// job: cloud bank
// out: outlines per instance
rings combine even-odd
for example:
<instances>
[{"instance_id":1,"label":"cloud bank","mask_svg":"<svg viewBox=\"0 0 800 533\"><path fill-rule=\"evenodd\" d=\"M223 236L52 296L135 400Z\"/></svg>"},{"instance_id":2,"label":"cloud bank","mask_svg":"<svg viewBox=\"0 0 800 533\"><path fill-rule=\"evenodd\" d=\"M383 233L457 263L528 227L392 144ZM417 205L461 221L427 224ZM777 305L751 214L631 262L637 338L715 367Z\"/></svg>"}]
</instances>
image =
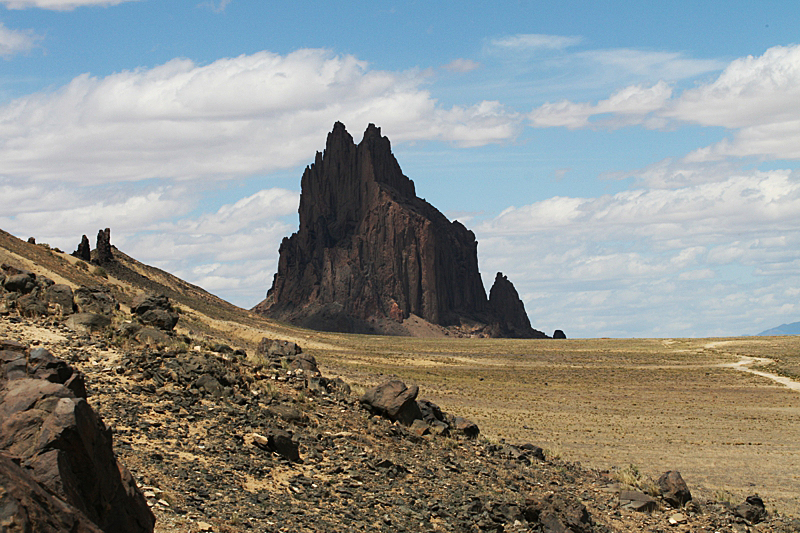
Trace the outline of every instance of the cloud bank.
<instances>
[{"instance_id":1,"label":"cloud bank","mask_svg":"<svg viewBox=\"0 0 800 533\"><path fill-rule=\"evenodd\" d=\"M759 57L748 56L731 62L715 80L677 93L663 80L650 87L638 85L623 88L607 99L596 103L564 101L544 104L531 112L528 117L533 127L608 128L639 124L652 128L663 128L671 123L698 124L702 126L727 128L733 132L733 137L698 149L687 155L686 162L722 161L727 158L751 156L774 159L800 159L800 45L772 47Z\"/></svg>"},{"instance_id":2,"label":"cloud bank","mask_svg":"<svg viewBox=\"0 0 800 533\"><path fill-rule=\"evenodd\" d=\"M54 92L30 94L0 108L0 176L23 177L32 181L55 180L83 183L102 183L151 179L227 179L292 167L309 158L336 120L344 121L352 132L363 131L369 122L379 123L392 140L443 140L468 147L512 139L519 132L521 116L504 108L499 102L484 101L471 106L443 108L422 87L426 78L416 71L402 72L374 71L353 56L337 56L325 50L309 49L282 55L266 52L218 60L208 65L198 65L188 59L177 59L154 68L126 71L100 78L84 74Z\"/></svg>"},{"instance_id":3,"label":"cloud bank","mask_svg":"<svg viewBox=\"0 0 800 533\"><path fill-rule=\"evenodd\" d=\"M513 207L476 227L486 276L499 269L511 277L522 295L533 322L553 329L570 326L576 336L602 334L609 335L731 335L758 331L758 320L800 311L793 288L800 286L800 229L795 222L800 218L800 177L794 171L783 170L735 175L719 181L668 189L638 189L594 198L556 197L520 207ZM707 321L725 313L727 318L709 330Z\"/></svg>"}]
</instances>

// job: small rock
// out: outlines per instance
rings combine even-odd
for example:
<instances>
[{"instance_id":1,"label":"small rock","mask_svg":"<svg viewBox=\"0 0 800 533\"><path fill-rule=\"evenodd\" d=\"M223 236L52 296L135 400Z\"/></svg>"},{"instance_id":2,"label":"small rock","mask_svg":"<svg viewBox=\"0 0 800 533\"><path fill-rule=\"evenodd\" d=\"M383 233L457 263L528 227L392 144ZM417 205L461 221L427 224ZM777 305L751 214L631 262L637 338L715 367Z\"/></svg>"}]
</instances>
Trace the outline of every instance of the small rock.
<instances>
[{"instance_id":1,"label":"small rock","mask_svg":"<svg viewBox=\"0 0 800 533\"><path fill-rule=\"evenodd\" d=\"M687 523L688 519L687 518L684 514L680 513L675 513L677 514L674 514L669 517L668 522L672 525L684 524Z\"/></svg>"}]
</instances>

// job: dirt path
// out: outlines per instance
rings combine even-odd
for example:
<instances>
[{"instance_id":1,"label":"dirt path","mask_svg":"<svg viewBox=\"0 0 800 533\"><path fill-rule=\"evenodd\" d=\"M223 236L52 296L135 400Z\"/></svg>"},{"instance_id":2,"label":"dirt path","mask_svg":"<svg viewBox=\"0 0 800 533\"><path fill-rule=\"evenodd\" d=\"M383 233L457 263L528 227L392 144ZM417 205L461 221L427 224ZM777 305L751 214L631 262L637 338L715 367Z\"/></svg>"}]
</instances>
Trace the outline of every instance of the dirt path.
<instances>
[{"instance_id":1,"label":"dirt path","mask_svg":"<svg viewBox=\"0 0 800 533\"><path fill-rule=\"evenodd\" d=\"M735 363L724 363L717 366L729 368L750 373L770 379L787 387L792 390L800 391L800 382L795 381L787 377L781 376L774 374L753 369L749 366L755 363L764 364L769 364L774 362L772 359L747 356L741 356L740 361Z\"/></svg>"}]
</instances>

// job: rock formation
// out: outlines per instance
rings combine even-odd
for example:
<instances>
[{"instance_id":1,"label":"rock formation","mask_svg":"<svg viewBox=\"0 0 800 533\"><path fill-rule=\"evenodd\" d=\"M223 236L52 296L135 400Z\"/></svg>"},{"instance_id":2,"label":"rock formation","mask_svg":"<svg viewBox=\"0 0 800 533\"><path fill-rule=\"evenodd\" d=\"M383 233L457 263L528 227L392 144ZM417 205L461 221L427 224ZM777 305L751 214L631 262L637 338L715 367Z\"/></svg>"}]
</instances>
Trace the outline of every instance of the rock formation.
<instances>
[{"instance_id":1,"label":"rock formation","mask_svg":"<svg viewBox=\"0 0 800 533\"><path fill-rule=\"evenodd\" d=\"M487 300L477 264L477 242L473 233L457 221L451 222L433 206L416 196L414 183L404 175L391 151L390 142L374 124L369 125L360 144L356 145L342 123L337 122L328 137L324 153L317 153L314 163L305 169L302 179L298 231L281 243L278 271L266 299L254 309L277 319L317 329L352 332L398 332L397 325L414 314L431 323L443 326L458 326L465 322L491 325L487 333L525 337L545 337L531 328L523 306L511 284L504 278L495 303Z\"/></svg>"},{"instance_id":2,"label":"rock formation","mask_svg":"<svg viewBox=\"0 0 800 533\"><path fill-rule=\"evenodd\" d=\"M72 255L81 259L87 262L91 261L91 250L89 241L87 236L83 234L81 241L76 250Z\"/></svg>"},{"instance_id":3,"label":"rock formation","mask_svg":"<svg viewBox=\"0 0 800 533\"><path fill-rule=\"evenodd\" d=\"M42 348L30 350L20 343L2 339L0 343L0 458L4 455L16 461L28 475L64 502L74 507L105 532L134 533L151 533L155 520L144 497L127 469L116 460L112 445L112 434L86 400L84 375ZM71 524L68 531L95 531L91 527L81 523L81 514L66 517ZM14 498L17 502L26 502L28 492L20 490ZM13 512L14 520L27 514L30 522L30 512ZM6 471L4 476L19 479L19 472ZM3 483L0 494L5 494L9 488ZM59 531L55 528L41 531Z\"/></svg>"},{"instance_id":4,"label":"rock formation","mask_svg":"<svg viewBox=\"0 0 800 533\"><path fill-rule=\"evenodd\" d=\"M95 263L102 265L113 261L113 257L110 240L110 228L106 228L106 229L98 231L96 246Z\"/></svg>"}]
</instances>

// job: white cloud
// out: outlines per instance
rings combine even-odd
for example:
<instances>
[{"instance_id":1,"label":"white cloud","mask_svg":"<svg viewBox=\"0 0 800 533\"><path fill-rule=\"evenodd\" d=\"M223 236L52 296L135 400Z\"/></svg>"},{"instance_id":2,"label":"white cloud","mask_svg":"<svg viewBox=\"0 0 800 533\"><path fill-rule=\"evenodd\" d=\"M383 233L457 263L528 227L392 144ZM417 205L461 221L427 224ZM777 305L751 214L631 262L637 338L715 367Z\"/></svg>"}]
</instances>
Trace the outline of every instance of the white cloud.
<instances>
[{"instance_id":1,"label":"white cloud","mask_svg":"<svg viewBox=\"0 0 800 533\"><path fill-rule=\"evenodd\" d=\"M454 72L464 73L480 68L482 66L479 62L469 59L460 58L454 60L447 64L441 67L444 69Z\"/></svg>"},{"instance_id":2,"label":"white cloud","mask_svg":"<svg viewBox=\"0 0 800 533\"><path fill-rule=\"evenodd\" d=\"M404 73L369 70L367 64L351 56L335 56L324 50L300 50L283 56L267 52L222 59L201 67L186 59L177 59L151 69L126 71L99 78L84 74L54 92L33 94L13 101L0 109L0 175L35 180L52 180L95 183L156 178L187 179L236 177L295 166L312 155L335 121L343 121L352 132L363 131L370 122L378 124L393 141L436 139L471 146L511 139L518 134L521 117L496 102L483 102L467 107L440 108L428 92L420 89L425 75L413 71Z\"/></svg>"},{"instance_id":3,"label":"white cloud","mask_svg":"<svg viewBox=\"0 0 800 533\"><path fill-rule=\"evenodd\" d=\"M580 52L591 60L634 73L644 79L657 74L661 80L653 86L632 85L617 91L608 98L597 103L563 101L544 104L530 113L529 117L534 127L566 127L571 129L593 127L612 128L640 123L649 128L664 128L671 124L689 123L712 127L722 127L733 131L733 137L693 151L682 161L687 164L719 161L727 159L751 156L776 159L800 159L800 45L771 47L758 57L750 56L731 61L716 79L675 95L666 81L685 78L719 69L719 61L688 60L672 53L648 53L626 50Z\"/></svg>"},{"instance_id":4,"label":"white cloud","mask_svg":"<svg viewBox=\"0 0 800 533\"><path fill-rule=\"evenodd\" d=\"M571 129L587 127L593 125L589 119L593 116L602 114L635 115L634 122L642 122L648 113L661 109L671 96L672 90L665 82L661 81L651 87L631 86L622 89L611 95L608 99L599 101L595 106L587 103L575 103L565 100L554 104L546 103L532 112L529 116L533 127L555 127L562 126ZM610 126L612 122L607 121L593 124L600 126Z\"/></svg>"},{"instance_id":5,"label":"white cloud","mask_svg":"<svg viewBox=\"0 0 800 533\"><path fill-rule=\"evenodd\" d=\"M578 36L564 36L540 34L518 34L515 35L497 38L490 40L489 45L495 48L517 50L535 50L540 49L559 50L577 45L582 42L582 38Z\"/></svg>"},{"instance_id":6,"label":"white cloud","mask_svg":"<svg viewBox=\"0 0 800 533\"><path fill-rule=\"evenodd\" d=\"M760 57L749 56L732 61L714 82L684 91L664 115L708 126L720 126L733 129L798 120L798 110L800 106L800 45L786 47L778 46L769 49Z\"/></svg>"},{"instance_id":7,"label":"white cloud","mask_svg":"<svg viewBox=\"0 0 800 533\"><path fill-rule=\"evenodd\" d=\"M18 9L37 8L62 11L67 11L84 6L111 6L130 1L139 1L137 0L0 0L0 4L4 5L9 9Z\"/></svg>"},{"instance_id":8,"label":"white cloud","mask_svg":"<svg viewBox=\"0 0 800 533\"><path fill-rule=\"evenodd\" d=\"M480 243L481 267L488 284L498 269L508 275L523 298L534 327L548 331L559 327L575 336L731 335L755 332L754 321L782 315L787 304L795 303L790 291L800 286L800 229L795 222L800 216L800 175L782 170L765 172L753 171L710 181L698 179L693 184L672 189L639 189L593 198L554 197L527 206L508 208L496 217L473 228Z\"/></svg>"},{"instance_id":9,"label":"white cloud","mask_svg":"<svg viewBox=\"0 0 800 533\"><path fill-rule=\"evenodd\" d=\"M32 49L40 38L31 31L21 30L15 30L7 28L0 21L0 57L7 58L15 54L28 51Z\"/></svg>"}]
</instances>

